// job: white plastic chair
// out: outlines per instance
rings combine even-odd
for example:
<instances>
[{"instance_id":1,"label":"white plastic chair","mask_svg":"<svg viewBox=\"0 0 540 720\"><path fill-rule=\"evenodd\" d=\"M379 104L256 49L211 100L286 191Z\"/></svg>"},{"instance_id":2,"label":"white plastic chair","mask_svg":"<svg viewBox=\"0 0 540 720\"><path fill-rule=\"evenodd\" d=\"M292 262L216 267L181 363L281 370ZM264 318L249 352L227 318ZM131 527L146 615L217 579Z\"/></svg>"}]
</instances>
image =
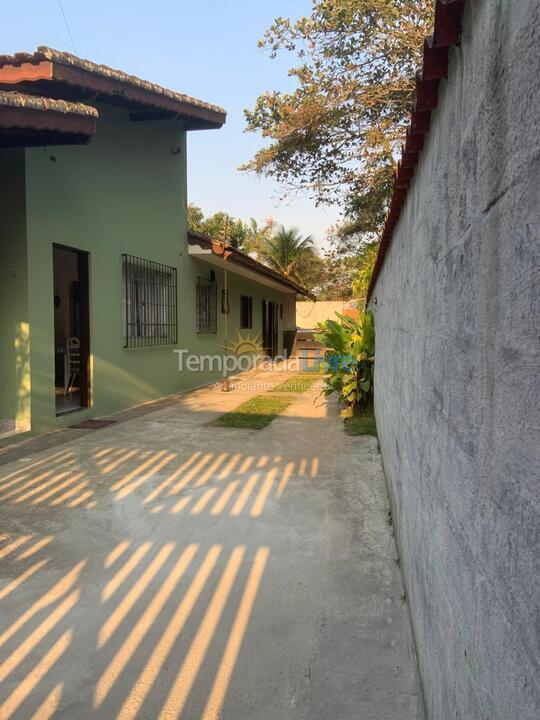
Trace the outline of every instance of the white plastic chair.
<instances>
[{"instance_id":1,"label":"white plastic chair","mask_svg":"<svg viewBox=\"0 0 540 720\"><path fill-rule=\"evenodd\" d=\"M66 342L66 359L64 377L64 396L71 394L76 379L80 372L81 367L80 352L80 340L76 337L69 337Z\"/></svg>"}]
</instances>

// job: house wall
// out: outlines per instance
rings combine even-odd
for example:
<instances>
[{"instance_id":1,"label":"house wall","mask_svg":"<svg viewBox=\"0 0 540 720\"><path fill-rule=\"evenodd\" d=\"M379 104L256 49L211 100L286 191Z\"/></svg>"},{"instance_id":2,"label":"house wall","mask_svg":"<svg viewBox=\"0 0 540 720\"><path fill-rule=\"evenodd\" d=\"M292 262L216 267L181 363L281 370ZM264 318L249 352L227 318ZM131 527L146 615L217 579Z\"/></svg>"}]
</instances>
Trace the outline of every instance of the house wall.
<instances>
[{"instance_id":1,"label":"house wall","mask_svg":"<svg viewBox=\"0 0 540 720\"><path fill-rule=\"evenodd\" d=\"M469 720L532 720L540 716L538 599L540 595L538 469L540 465L538 435L539 365L538 361L540 186L540 5L534 0L514 2L481 0L466 3L461 44L451 49L448 79L441 82L438 109L432 114L431 129L372 299L376 328L376 419L390 493L400 558L406 582L430 718Z\"/></svg>"},{"instance_id":2,"label":"house wall","mask_svg":"<svg viewBox=\"0 0 540 720\"><path fill-rule=\"evenodd\" d=\"M186 136L179 124L167 122L130 122L128 111L99 105L100 118L95 138L86 146L27 149L26 154L27 225L28 231L29 317L32 342L32 430L37 433L70 424L90 414L95 417L208 382L218 376L214 373L179 373L174 349L189 348L190 352L221 353L224 342L223 317L219 311L222 278L218 270L218 333L213 336L197 336L195 328L195 301L196 263L187 253L185 196L186 174ZM77 414L55 418L54 367L53 243L90 252L91 338L93 407ZM123 349L122 276L122 252L176 267L178 275L178 342L177 346ZM240 293L282 301L282 294L242 279L237 288L231 284L232 309L229 333L234 333L239 326L239 313L234 306ZM260 317L260 303L254 299L254 320ZM199 274L209 275L210 269L206 264Z\"/></svg>"},{"instance_id":3,"label":"house wall","mask_svg":"<svg viewBox=\"0 0 540 720\"><path fill-rule=\"evenodd\" d=\"M262 309L263 299L277 303L285 303L292 294L279 292L273 288L252 281L229 270L227 283L229 294L230 311L227 322L228 347L240 337L259 342L262 346ZM188 258L187 274L191 285L191 290L183 300L186 327L195 328L195 285L197 276L209 277L211 270L215 273L217 285L217 333L213 335L197 334L193 331L186 335L186 344L181 346L188 348L192 353L205 355L214 353L223 354L223 347L226 343L225 326L225 316L221 311L221 292L225 285L224 272L221 268L193 258ZM252 296L253 300L252 313L252 330L240 329L240 295ZM278 323L279 355L283 350L283 337L284 321L278 315Z\"/></svg>"},{"instance_id":4,"label":"house wall","mask_svg":"<svg viewBox=\"0 0 540 720\"><path fill-rule=\"evenodd\" d=\"M25 196L25 173L24 150L5 150L0 153L0 436L6 432L25 429L29 426L30 409L29 348L26 255Z\"/></svg>"}]
</instances>

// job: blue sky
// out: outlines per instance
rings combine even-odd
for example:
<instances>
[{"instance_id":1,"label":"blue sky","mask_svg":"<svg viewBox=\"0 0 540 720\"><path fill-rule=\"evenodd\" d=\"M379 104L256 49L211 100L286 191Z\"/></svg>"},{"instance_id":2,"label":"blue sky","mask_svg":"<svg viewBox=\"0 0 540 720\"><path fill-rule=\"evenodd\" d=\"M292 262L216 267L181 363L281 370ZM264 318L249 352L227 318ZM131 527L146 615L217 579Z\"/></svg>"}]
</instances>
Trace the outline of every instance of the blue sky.
<instances>
[{"instance_id":1,"label":"blue sky","mask_svg":"<svg viewBox=\"0 0 540 720\"><path fill-rule=\"evenodd\" d=\"M296 225L306 234L311 233L319 241L324 240L326 228L338 218L337 208L316 208L311 200L305 197L279 201L280 189L274 182L236 171L239 164L249 159L261 144L260 136L244 133L243 108L253 106L257 96L266 89L285 89L292 84L286 73L295 58L286 54L273 61L257 45L257 41L276 16L293 17L309 13L311 0L177 0L130 1L95 0L91 3L62 0L78 55L102 63L224 107L228 112L227 124L222 130L191 132L188 139L189 199L209 214L218 210L226 210L238 217L264 219L270 215L287 226ZM0 31L0 52L30 51L42 44L73 52L70 38L62 17L59 0L26 0L24 13L17 3L3 3Z\"/></svg>"}]
</instances>

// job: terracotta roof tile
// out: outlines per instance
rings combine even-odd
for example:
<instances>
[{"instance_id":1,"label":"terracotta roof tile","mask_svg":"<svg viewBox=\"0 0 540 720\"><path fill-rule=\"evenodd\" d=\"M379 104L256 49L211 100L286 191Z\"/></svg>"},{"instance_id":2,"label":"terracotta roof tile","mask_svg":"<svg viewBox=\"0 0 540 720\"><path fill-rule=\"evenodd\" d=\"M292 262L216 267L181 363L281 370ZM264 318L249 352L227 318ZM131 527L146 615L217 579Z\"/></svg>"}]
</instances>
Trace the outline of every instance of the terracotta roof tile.
<instances>
[{"instance_id":1,"label":"terracotta roof tile","mask_svg":"<svg viewBox=\"0 0 540 720\"><path fill-rule=\"evenodd\" d=\"M434 34L424 40L423 67L416 74L416 97L412 107L411 118L402 150L402 159L398 162L394 180L394 188L385 225L382 232L379 248L365 304L369 303L388 250L392 242L393 232L401 213L416 166L420 161L425 138L429 133L431 122L431 112L437 105L439 80L447 75L449 46L459 41L461 30L461 19L465 0L435 0Z\"/></svg>"},{"instance_id":2,"label":"terracotta roof tile","mask_svg":"<svg viewBox=\"0 0 540 720\"><path fill-rule=\"evenodd\" d=\"M216 254L221 256L239 265L243 266L280 283L311 299L315 299L312 293L293 280L272 269L248 255L230 245L223 247L223 242L202 233L188 230L188 244L193 245L197 245L205 249L209 249Z\"/></svg>"},{"instance_id":3,"label":"terracotta roof tile","mask_svg":"<svg viewBox=\"0 0 540 720\"><path fill-rule=\"evenodd\" d=\"M70 53L56 50L47 46L39 46L35 53L16 53L12 55L0 55L0 69L6 65L19 66L26 63L35 64L48 60L56 64L68 66L83 70L89 73L120 82L170 99L175 101L189 104L196 107L225 115L225 110L218 106L204 102L193 97L164 88L156 84L128 74L122 71L78 57Z\"/></svg>"},{"instance_id":4,"label":"terracotta roof tile","mask_svg":"<svg viewBox=\"0 0 540 720\"><path fill-rule=\"evenodd\" d=\"M0 107L18 108L22 108L47 112L52 112L66 114L73 114L93 117L98 118L98 111L93 107L79 103L67 102L63 100L57 100L16 92L0 91Z\"/></svg>"}]
</instances>

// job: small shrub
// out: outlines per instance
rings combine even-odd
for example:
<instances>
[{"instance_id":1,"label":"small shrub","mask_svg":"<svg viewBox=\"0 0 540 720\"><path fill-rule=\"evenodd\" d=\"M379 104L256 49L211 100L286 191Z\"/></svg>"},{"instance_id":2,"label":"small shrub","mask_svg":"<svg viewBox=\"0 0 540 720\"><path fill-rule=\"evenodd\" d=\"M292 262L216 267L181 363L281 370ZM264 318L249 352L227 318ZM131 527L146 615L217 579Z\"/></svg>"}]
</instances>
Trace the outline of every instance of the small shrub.
<instances>
[{"instance_id":1,"label":"small shrub","mask_svg":"<svg viewBox=\"0 0 540 720\"><path fill-rule=\"evenodd\" d=\"M373 378L375 343L375 331L372 311L367 311L360 314L358 320L336 313L339 321L329 320L319 324L315 338L325 349L323 364L326 385L321 393L325 396L337 393L341 402L350 408L353 415L373 407Z\"/></svg>"}]
</instances>

